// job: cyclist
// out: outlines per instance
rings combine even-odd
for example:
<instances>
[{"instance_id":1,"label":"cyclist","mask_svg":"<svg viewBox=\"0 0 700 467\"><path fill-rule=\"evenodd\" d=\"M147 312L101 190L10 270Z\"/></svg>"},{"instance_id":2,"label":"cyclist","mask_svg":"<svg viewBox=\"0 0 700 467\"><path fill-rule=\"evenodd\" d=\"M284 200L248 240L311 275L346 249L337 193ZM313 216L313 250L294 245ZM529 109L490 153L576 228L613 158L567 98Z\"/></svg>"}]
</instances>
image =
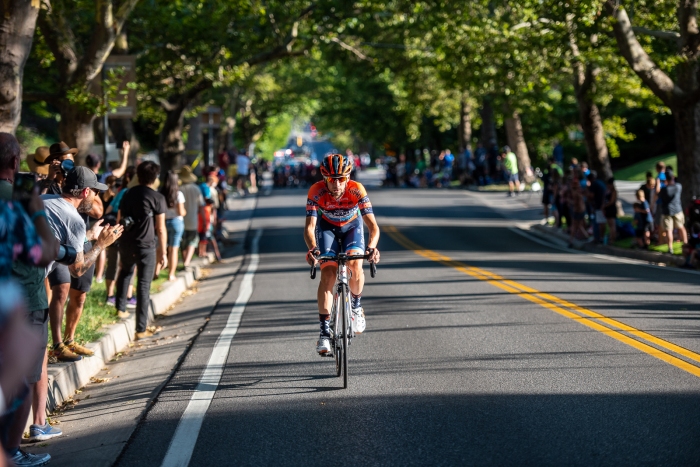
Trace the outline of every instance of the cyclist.
<instances>
[{"instance_id":1,"label":"cyclist","mask_svg":"<svg viewBox=\"0 0 700 467\"><path fill-rule=\"evenodd\" d=\"M343 252L353 255L360 254L370 254L369 262L379 263L380 256L377 246L380 232L366 191L363 185L349 179L353 167L352 160L340 154L332 154L324 157L320 169L323 180L312 185L308 193L306 209L306 224L304 237L308 250L306 258L310 266L320 262L321 276L317 295L320 324L320 336L317 346L317 353L324 354L331 350L329 322L333 298L333 289L337 273L337 263L329 258ZM350 285L352 313L352 326L354 333L361 334L365 328L364 310L361 305L361 295L364 284L364 276L361 259L348 262L348 268L351 272ZM369 230L369 242L365 248L363 220Z\"/></svg>"}]
</instances>

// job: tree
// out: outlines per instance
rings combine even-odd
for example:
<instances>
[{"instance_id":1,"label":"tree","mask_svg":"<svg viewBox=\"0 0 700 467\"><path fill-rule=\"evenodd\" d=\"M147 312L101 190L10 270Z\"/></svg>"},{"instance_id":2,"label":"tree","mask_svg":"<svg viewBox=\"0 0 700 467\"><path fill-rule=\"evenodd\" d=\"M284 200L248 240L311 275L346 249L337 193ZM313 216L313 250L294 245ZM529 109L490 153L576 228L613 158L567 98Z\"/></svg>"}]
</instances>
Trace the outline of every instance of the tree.
<instances>
[{"instance_id":1,"label":"tree","mask_svg":"<svg viewBox=\"0 0 700 467\"><path fill-rule=\"evenodd\" d=\"M13 0L0 2L0 132L8 132L14 134L20 121L21 111L24 67L31 50L40 4L39 0Z\"/></svg>"},{"instance_id":2,"label":"tree","mask_svg":"<svg viewBox=\"0 0 700 467\"><path fill-rule=\"evenodd\" d=\"M39 15L38 24L43 44L50 52L51 56L40 77L42 82L36 85L39 89L30 90L29 99L46 101L58 108L60 114L59 135L66 143L79 149L79 156L85 156L94 141L92 122L102 103L102 96L94 96L90 91L90 85L100 74L105 60L109 55L122 28L139 0L41 0L44 8Z\"/></svg>"},{"instance_id":3,"label":"tree","mask_svg":"<svg viewBox=\"0 0 700 467\"><path fill-rule=\"evenodd\" d=\"M683 192L683 203L687 204L693 195L700 195L700 79L700 31L698 27L698 2L694 0L682 0L678 2L674 23L678 31L658 30L653 28L659 24L663 27L669 26L668 16L659 14L655 9L659 5L640 5L638 17L647 21L651 27L633 27L627 11L620 1L606 0L604 4L605 10L611 18L614 35L621 54L628 63L630 67L650 90L670 109L675 119L678 163L678 173L685 185ZM654 60L640 42L637 33L663 40L666 43L660 46L659 60Z\"/></svg>"}]
</instances>

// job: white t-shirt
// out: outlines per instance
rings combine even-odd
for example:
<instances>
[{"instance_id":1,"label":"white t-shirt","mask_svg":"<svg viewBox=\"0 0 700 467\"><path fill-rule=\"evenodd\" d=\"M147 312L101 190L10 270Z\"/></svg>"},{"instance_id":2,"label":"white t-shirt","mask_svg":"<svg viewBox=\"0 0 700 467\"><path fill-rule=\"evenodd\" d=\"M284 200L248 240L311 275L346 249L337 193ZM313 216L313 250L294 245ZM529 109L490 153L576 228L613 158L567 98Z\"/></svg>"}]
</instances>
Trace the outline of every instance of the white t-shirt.
<instances>
[{"instance_id":1,"label":"white t-shirt","mask_svg":"<svg viewBox=\"0 0 700 467\"><path fill-rule=\"evenodd\" d=\"M41 195L43 201L48 223L60 244L68 245L75 249L78 253L82 252L86 237L86 229L85 222L75 207L60 195ZM52 271L55 262L51 262L47 267L46 274Z\"/></svg>"},{"instance_id":2,"label":"white t-shirt","mask_svg":"<svg viewBox=\"0 0 700 467\"><path fill-rule=\"evenodd\" d=\"M249 173L249 167L250 159L245 155L238 155L236 161L238 175L248 175Z\"/></svg>"},{"instance_id":3,"label":"white t-shirt","mask_svg":"<svg viewBox=\"0 0 700 467\"><path fill-rule=\"evenodd\" d=\"M185 204L185 197L182 191L178 191L175 207L166 209L165 218L167 220L177 219L181 219L184 217L177 214L177 204Z\"/></svg>"}]
</instances>

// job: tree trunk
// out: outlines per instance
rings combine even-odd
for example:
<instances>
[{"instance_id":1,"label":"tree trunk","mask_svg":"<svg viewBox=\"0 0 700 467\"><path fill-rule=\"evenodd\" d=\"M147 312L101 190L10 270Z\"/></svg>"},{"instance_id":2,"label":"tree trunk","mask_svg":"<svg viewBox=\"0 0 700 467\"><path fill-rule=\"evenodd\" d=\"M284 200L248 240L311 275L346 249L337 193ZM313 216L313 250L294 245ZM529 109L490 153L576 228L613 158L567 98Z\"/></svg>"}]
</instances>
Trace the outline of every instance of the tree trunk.
<instances>
[{"instance_id":1,"label":"tree trunk","mask_svg":"<svg viewBox=\"0 0 700 467\"><path fill-rule=\"evenodd\" d=\"M64 100L59 107L60 109L59 138L71 147L78 148L79 151L75 161L79 164L83 164L85 156L87 155L94 143L93 120L95 117L87 112L79 106L68 102Z\"/></svg>"},{"instance_id":2,"label":"tree trunk","mask_svg":"<svg viewBox=\"0 0 700 467\"><path fill-rule=\"evenodd\" d=\"M159 154L161 169L161 174L165 174L170 170L178 170L182 163L182 159L185 149L182 137L184 122L184 116L187 105L186 101L180 100L166 111L166 118L159 139Z\"/></svg>"},{"instance_id":3,"label":"tree trunk","mask_svg":"<svg viewBox=\"0 0 700 467\"><path fill-rule=\"evenodd\" d=\"M481 113L482 122L480 134L482 145L489 150L494 146L497 146L497 140L496 133L494 112L490 96L483 97Z\"/></svg>"},{"instance_id":4,"label":"tree trunk","mask_svg":"<svg viewBox=\"0 0 700 467\"><path fill-rule=\"evenodd\" d=\"M678 167L674 167L675 173L679 178L679 182L683 185L682 196L682 202L684 207L689 204L693 196L700 196L700 103L695 105L677 109L673 109L673 113L676 125L677 157L677 161Z\"/></svg>"},{"instance_id":5,"label":"tree trunk","mask_svg":"<svg viewBox=\"0 0 700 467\"><path fill-rule=\"evenodd\" d=\"M460 103L460 124L458 129L459 131L459 146L460 154L463 154L465 150L469 149L471 151L472 126L471 123L471 106L465 92Z\"/></svg>"},{"instance_id":6,"label":"tree trunk","mask_svg":"<svg viewBox=\"0 0 700 467\"><path fill-rule=\"evenodd\" d=\"M577 95L577 99L581 125L590 168L596 171L600 180L607 180L613 176L609 158L609 154L605 138L602 121L599 110L597 106L586 92L584 95Z\"/></svg>"},{"instance_id":7,"label":"tree trunk","mask_svg":"<svg viewBox=\"0 0 700 467\"><path fill-rule=\"evenodd\" d=\"M40 3L36 0L5 0L0 3L0 132L8 132L14 134L20 121L22 101L22 86L24 66L31 49Z\"/></svg>"},{"instance_id":8,"label":"tree trunk","mask_svg":"<svg viewBox=\"0 0 700 467\"><path fill-rule=\"evenodd\" d=\"M525 140L520 117L517 111L512 111L506 103L505 107L506 113L505 125L508 144L511 149L516 155L518 162L518 171L523 182L532 183L535 179L534 175L531 168L531 162Z\"/></svg>"}]
</instances>

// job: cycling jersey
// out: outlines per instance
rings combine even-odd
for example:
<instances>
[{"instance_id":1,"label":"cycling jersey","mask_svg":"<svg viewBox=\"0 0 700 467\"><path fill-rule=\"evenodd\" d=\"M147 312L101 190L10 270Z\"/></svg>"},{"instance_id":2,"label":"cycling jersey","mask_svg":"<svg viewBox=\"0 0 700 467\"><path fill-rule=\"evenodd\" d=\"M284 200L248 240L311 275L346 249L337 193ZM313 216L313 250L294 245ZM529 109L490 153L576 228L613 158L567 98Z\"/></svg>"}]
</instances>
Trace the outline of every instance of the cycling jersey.
<instances>
[{"instance_id":1,"label":"cycling jersey","mask_svg":"<svg viewBox=\"0 0 700 467\"><path fill-rule=\"evenodd\" d=\"M307 217L318 217L319 213L323 219L336 226L342 226L358 218L358 215L365 215L373 213L372 206L366 192L364 186L360 183L351 180L347 182L347 187L340 199L336 199L328 190L325 181L320 181L312 185L308 193L306 212Z\"/></svg>"}]
</instances>

